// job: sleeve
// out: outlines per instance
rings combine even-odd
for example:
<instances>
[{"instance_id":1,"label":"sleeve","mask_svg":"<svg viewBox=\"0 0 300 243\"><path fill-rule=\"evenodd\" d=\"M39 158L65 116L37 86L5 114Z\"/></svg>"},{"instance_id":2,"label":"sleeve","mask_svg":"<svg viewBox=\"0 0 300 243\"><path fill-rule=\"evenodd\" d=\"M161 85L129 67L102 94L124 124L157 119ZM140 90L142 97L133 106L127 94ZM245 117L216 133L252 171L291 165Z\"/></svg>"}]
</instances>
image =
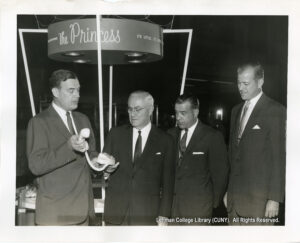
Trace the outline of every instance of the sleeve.
<instances>
[{"instance_id":1,"label":"sleeve","mask_svg":"<svg viewBox=\"0 0 300 243\"><path fill-rule=\"evenodd\" d=\"M271 119L269 121L270 126L269 135L269 141L271 148L271 154L270 160L271 169L270 167L271 172L268 193L268 199L279 202L283 202L285 193L285 168L286 160L285 162L286 156L286 109L281 106L279 110L278 108L275 112L271 112L275 115L271 115L267 118Z\"/></svg>"},{"instance_id":2,"label":"sleeve","mask_svg":"<svg viewBox=\"0 0 300 243\"><path fill-rule=\"evenodd\" d=\"M27 153L29 168L33 174L38 175L46 174L71 162L76 160L77 154L72 150L67 141L64 142L51 147L49 140L49 136L54 136L53 134L49 134L43 120L38 118L34 118L29 121L27 132Z\"/></svg>"},{"instance_id":3,"label":"sleeve","mask_svg":"<svg viewBox=\"0 0 300 243\"><path fill-rule=\"evenodd\" d=\"M217 131L213 133L212 138L209 145L208 160L209 158L209 168L213 186L214 198L214 207L217 208L224 195L227 187L229 169L226 146L222 134Z\"/></svg>"},{"instance_id":4,"label":"sleeve","mask_svg":"<svg viewBox=\"0 0 300 243\"><path fill-rule=\"evenodd\" d=\"M173 140L170 135L167 135L165 143L165 152L163 168L162 177L162 192L160 208L159 216L170 217L171 215L171 211L173 199L174 182L175 178L175 146Z\"/></svg>"}]
</instances>

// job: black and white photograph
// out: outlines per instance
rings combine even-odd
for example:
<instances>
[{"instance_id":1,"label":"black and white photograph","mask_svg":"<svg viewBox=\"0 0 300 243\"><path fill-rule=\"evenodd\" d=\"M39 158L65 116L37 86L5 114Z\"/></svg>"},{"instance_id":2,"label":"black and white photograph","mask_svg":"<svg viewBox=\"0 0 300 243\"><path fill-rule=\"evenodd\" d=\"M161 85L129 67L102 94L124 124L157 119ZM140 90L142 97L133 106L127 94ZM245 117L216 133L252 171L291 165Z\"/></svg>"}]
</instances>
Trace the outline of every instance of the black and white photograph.
<instances>
[{"instance_id":1,"label":"black and white photograph","mask_svg":"<svg viewBox=\"0 0 300 243\"><path fill-rule=\"evenodd\" d=\"M14 102L2 103L1 116L14 117L9 126L9 118L1 122L1 174L10 179L2 184L1 190L8 200L3 199L3 208L7 208L2 220L7 219L8 225L3 228L4 240L11 239L21 243L21 234L30 242L38 242L46 232L49 241L75 242L158 241L228 241L237 231L243 242L252 240L243 238L243 234L252 234L253 240L283 242L289 231L290 243L297 238L299 210L295 206L294 189L298 189L296 156L298 131L292 132L297 123L297 85L295 86L296 61L299 57L299 47L295 48L295 27L297 20L292 10L279 11L280 1L276 1L275 11L237 11L241 6L232 7L232 11L202 11L176 9L169 13L163 4L165 12L157 11L115 11L111 4L115 7L128 3L104 3L105 12L89 9L40 11L32 6L32 10L5 12L15 24L1 25L1 33L10 28L13 45L2 47L1 52L8 54L7 48L13 48L12 75L6 70L1 83L2 93ZM5 88L13 83L13 94L5 93ZM8 164L6 153L8 146L13 153ZM7 44L7 38L2 35L1 42ZM1 63L6 62L1 53ZM8 128L12 129L10 138Z\"/></svg>"}]
</instances>

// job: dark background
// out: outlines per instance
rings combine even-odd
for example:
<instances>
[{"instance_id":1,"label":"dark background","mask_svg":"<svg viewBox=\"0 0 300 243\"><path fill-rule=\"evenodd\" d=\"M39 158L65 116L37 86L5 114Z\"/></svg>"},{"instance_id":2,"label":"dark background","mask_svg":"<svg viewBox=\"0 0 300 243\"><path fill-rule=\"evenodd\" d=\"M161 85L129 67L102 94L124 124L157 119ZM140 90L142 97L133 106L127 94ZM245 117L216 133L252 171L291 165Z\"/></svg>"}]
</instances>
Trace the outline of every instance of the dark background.
<instances>
[{"instance_id":1,"label":"dark background","mask_svg":"<svg viewBox=\"0 0 300 243\"><path fill-rule=\"evenodd\" d=\"M154 16L150 15L132 16L124 16L108 15L102 17L125 18L139 20L158 24L167 29L193 29L192 41L186 79L185 91L194 93L200 99L200 112L199 116L202 121L222 131L227 142L228 138L231 107L241 101L236 84L236 69L238 64L246 60L259 60L265 68L265 82L263 89L267 95L286 106L287 100L287 64L288 42L288 16L282 16ZM174 125L174 116L173 105L176 98L179 94L187 43L188 34L164 34L164 57L161 61L143 64L134 64L114 66L113 102L117 107L118 115L116 123L121 124L127 122L127 99L130 92L139 89L147 90L152 94L159 109L159 126L164 129ZM35 105L37 112L47 107L51 99L48 83L48 78L53 71L60 68L69 69L75 72L79 77L81 85L81 94L79 110L88 115L94 127L99 145L98 83L98 74L97 65L56 62L47 57L47 34L40 34L24 33L24 39ZM26 144L26 130L27 124L32 115L31 110L22 54L18 34L17 55L17 186L24 186L34 178L28 170L25 148ZM32 29L47 29L49 24L63 20L81 18L92 18L96 16L72 15L19 15L17 21L17 28ZM105 134L108 130L108 94L109 66L103 65L104 108ZM222 108L224 113L222 121L215 119L216 108Z\"/></svg>"}]
</instances>

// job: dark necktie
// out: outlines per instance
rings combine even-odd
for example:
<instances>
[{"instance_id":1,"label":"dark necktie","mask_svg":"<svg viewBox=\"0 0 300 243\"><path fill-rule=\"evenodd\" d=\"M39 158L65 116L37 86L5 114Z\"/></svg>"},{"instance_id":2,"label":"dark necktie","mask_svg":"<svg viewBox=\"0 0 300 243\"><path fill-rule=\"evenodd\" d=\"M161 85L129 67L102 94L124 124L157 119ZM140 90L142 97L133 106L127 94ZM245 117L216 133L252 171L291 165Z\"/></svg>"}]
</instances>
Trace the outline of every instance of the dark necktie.
<instances>
[{"instance_id":1,"label":"dark necktie","mask_svg":"<svg viewBox=\"0 0 300 243\"><path fill-rule=\"evenodd\" d=\"M139 133L135 146L134 155L133 163L134 162L141 156L142 152L142 142L141 131L139 129L138 133Z\"/></svg>"},{"instance_id":2,"label":"dark necktie","mask_svg":"<svg viewBox=\"0 0 300 243\"><path fill-rule=\"evenodd\" d=\"M66 113L68 126L70 134L73 135L75 134L73 126L71 119L70 112L68 112Z\"/></svg>"},{"instance_id":3,"label":"dark necktie","mask_svg":"<svg viewBox=\"0 0 300 243\"><path fill-rule=\"evenodd\" d=\"M183 157L184 152L185 154L186 148L186 143L188 131L188 129L184 129L185 132L184 133L179 143L179 159L178 164L180 167L182 159Z\"/></svg>"},{"instance_id":4,"label":"dark necktie","mask_svg":"<svg viewBox=\"0 0 300 243\"><path fill-rule=\"evenodd\" d=\"M246 125L246 117L247 111L249 107L250 103L249 101L246 101L245 105L242 111L242 115L241 115L238 131L238 144L242 136L244 129Z\"/></svg>"}]
</instances>

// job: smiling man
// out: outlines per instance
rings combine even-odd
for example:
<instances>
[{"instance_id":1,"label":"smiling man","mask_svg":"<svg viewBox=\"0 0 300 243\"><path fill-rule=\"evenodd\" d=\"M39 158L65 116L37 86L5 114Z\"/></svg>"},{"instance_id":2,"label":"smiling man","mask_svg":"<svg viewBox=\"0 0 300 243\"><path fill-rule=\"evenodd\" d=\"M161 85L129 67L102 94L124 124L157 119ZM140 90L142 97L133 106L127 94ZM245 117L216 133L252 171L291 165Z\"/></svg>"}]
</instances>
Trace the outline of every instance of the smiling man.
<instances>
[{"instance_id":1,"label":"smiling man","mask_svg":"<svg viewBox=\"0 0 300 243\"><path fill-rule=\"evenodd\" d=\"M27 155L30 169L33 174L37 176L37 184L38 182L36 205L35 220L37 225L87 225L89 221L89 216L93 216L94 209L90 173L89 167L85 158L84 153L87 149L85 140L79 140L75 130L79 131L83 128L89 128L91 132L90 137L88 140L90 156L96 157L98 154L95 150L95 141L91 125L88 118L80 112L74 112L78 105L80 94L80 85L77 76L73 72L66 70L58 70L53 72L50 78L50 86L53 96L53 101L49 108L43 111L34 117L29 121L27 132Z\"/></svg>"},{"instance_id":2,"label":"smiling man","mask_svg":"<svg viewBox=\"0 0 300 243\"><path fill-rule=\"evenodd\" d=\"M118 169L110 175L105 202L104 215L106 225L166 225L171 213L174 177L174 162L172 153L173 147L172 139L164 132L154 126L151 122L151 117L154 107L154 102L153 98L148 92L142 91L136 91L130 94L128 101L128 112L130 125L112 128L107 137L103 151L111 155L120 163Z\"/></svg>"},{"instance_id":3,"label":"smiling man","mask_svg":"<svg viewBox=\"0 0 300 243\"><path fill-rule=\"evenodd\" d=\"M264 70L261 64L257 63L247 63L240 66L237 70L237 84L241 97L244 102L234 107L232 111L231 118L229 149L230 169L230 176L227 194L225 195L224 200L229 216L230 224L240 224L271 225L279 220L277 218L279 211L279 203L283 202L285 191L285 135L286 109L280 104L266 96L263 92L262 88L264 81ZM248 218L254 219L250 223L245 221Z\"/></svg>"}]
</instances>

